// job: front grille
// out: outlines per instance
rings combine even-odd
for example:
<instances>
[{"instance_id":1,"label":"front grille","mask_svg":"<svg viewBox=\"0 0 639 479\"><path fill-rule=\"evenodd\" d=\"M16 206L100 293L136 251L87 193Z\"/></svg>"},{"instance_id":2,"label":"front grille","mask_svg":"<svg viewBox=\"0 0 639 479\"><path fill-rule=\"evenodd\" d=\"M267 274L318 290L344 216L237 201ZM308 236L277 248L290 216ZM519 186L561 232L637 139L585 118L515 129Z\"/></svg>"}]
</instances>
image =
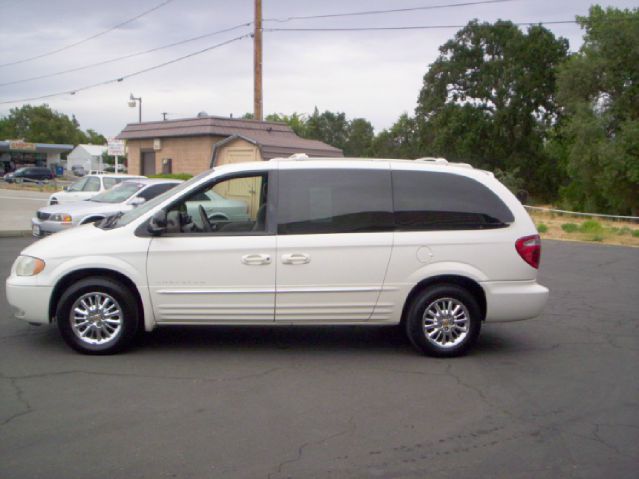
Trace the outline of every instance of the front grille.
<instances>
[{"instance_id":1,"label":"front grille","mask_svg":"<svg viewBox=\"0 0 639 479\"><path fill-rule=\"evenodd\" d=\"M42 221L49 219L50 215L49 213L46 213L38 211L37 214L37 218L40 220L44 220Z\"/></svg>"}]
</instances>

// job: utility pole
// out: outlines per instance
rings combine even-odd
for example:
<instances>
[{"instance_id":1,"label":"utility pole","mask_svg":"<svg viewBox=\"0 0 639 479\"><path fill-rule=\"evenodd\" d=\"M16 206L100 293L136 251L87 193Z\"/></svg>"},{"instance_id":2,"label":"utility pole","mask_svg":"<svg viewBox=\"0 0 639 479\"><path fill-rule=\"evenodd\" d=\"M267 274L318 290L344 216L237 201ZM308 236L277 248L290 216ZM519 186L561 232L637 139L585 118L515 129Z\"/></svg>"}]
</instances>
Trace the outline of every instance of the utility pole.
<instances>
[{"instance_id":1,"label":"utility pole","mask_svg":"<svg viewBox=\"0 0 639 479\"><path fill-rule=\"evenodd\" d=\"M169 112L163 112L161 113L163 117L163 121L166 121L167 118L166 117L168 113Z\"/></svg>"},{"instance_id":2,"label":"utility pole","mask_svg":"<svg viewBox=\"0 0 639 479\"><path fill-rule=\"evenodd\" d=\"M262 84L262 4L261 0L255 0L254 39L254 118L261 121L263 118L263 107Z\"/></svg>"}]
</instances>

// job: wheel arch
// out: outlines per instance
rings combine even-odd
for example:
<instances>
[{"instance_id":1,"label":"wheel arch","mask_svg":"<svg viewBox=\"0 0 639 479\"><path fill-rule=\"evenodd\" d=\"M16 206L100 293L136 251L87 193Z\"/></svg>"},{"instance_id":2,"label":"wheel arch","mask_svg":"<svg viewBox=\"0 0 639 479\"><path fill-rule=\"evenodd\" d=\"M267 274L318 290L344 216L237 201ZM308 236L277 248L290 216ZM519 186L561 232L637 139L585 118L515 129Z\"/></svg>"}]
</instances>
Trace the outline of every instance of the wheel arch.
<instances>
[{"instance_id":1,"label":"wheel arch","mask_svg":"<svg viewBox=\"0 0 639 479\"><path fill-rule=\"evenodd\" d=\"M55 316L58 303L64 292L73 283L88 277L97 276L109 278L120 282L124 285L134 294L139 313L138 318L140 328L145 328L145 310L140 292L135 284L129 277L122 273L117 271L105 268L85 268L70 272L61 277L57 282L52 292L49 303L49 321L51 322Z\"/></svg>"},{"instance_id":2,"label":"wheel arch","mask_svg":"<svg viewBox=\"0 0 639 479\"><path fill-rule=\"evenodd\" d=\"M482 322L485 318L487 309L486 296L484 290L478 282L466 276L451 274L443 274L426 278L417 283L411 290L405 300L402 311L401 320L401 325L405 324L407 314L411 304L418 295L430 287L440 284L452 284L465 288L477 301L481 310Z\"/></svg>"}]
</instances>

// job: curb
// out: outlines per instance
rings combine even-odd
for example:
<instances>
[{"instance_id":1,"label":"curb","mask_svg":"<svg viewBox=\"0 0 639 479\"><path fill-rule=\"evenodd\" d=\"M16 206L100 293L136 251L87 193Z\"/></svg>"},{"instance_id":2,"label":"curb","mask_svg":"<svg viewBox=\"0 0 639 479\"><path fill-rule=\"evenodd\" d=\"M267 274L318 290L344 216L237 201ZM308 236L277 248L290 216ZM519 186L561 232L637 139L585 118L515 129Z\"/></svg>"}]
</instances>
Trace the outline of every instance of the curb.
<instances>
[{"instance_id":1,"label":"curb","mask_svg":"<svg viewBox=\"0 0 639 479\"><path fill-rule=\"evenodd\" d=\"M10 238L27 237L31 237L32 235L32 231L30 230L7 230L1 231L0 229L0 238Z\"/></svg>"}]
</instances>

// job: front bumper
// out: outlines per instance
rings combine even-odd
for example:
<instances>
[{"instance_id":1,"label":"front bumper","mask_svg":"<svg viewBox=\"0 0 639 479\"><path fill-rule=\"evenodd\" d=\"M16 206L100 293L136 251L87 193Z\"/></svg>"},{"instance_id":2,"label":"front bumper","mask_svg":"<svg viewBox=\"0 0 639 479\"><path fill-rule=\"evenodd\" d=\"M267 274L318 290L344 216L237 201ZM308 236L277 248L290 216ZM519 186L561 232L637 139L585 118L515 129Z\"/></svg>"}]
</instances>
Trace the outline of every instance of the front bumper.
<instances>
[{"instance_id":1,"label":"front bumper","mask_svg":"<svg viewBox=\"0 0 639 479\"><path fill-rule=\"evenodd\" d=\"M6 280L6 294L8 302L11 307L14 316L19 319L32 323L49 324L49 304L53 288L49 286L41 286L21 284L21 279L12 276Z\"/></svg>"},{"instance_id":2,"label":"front bumper","mask_svg":"<svg viewBox=\"0 0 639 479\"><path fill-rule=\"evenodd\" d=\"M482 282L481 285L485 291L487 308L486 316L486 320L490 322L506 322L523 320L532 318L538 316L542 311L547 302L549 294L549 289L534 281L487 282Z\"/></svg>"},{"instance_id":3,"label":"front bumper","mask_svg":"<svg viewBox=\"0 0 639 479\"><path fill-rule=\"evenodd\" d=\"M65 231L74 226L74 223L67 223L55 222L47 220L41 220L36 217L34 217L31 222L32 224L32 235L41 238L47 236L60 231Z\"/></svg>"}]
</instances>

